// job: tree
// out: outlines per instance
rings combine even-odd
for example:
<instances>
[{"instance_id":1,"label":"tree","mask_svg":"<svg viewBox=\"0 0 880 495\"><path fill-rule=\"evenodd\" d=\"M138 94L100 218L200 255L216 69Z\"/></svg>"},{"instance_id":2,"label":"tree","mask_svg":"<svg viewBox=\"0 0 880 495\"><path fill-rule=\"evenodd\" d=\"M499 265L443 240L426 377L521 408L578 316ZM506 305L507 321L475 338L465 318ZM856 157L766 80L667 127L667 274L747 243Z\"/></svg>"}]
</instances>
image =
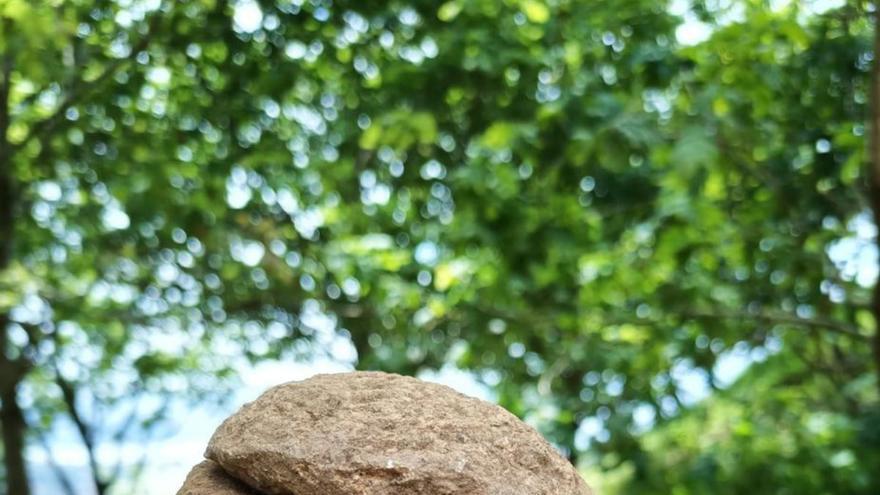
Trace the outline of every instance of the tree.
<instances>
[{"instance_id":1,"label":"tree","mask_svg":"<svg viewBox=\"0 0 880 495\"><path fill-rule=\"evenodd\" d=\"M708 390L722 390L718 362L739 348L814 371L809 379L767 382L768 393L832 394L828 410L858 422L877 401L870 340L878 335L870 291L828 252L853 238L850 229L869 213L864 146L871 52L868 3L855 2L818 14L795 4L774 11L762 2L731 2L741 21L719 5L695 5L703 21L716 24L709 40L682 47L674 35L682 20L661 2L637 1L605 5L571 0L358 2L221 0L179 2L5 0L0 6L3 71L0 99L0 360L5 464L10 494L28 493L22 451L55 421L72 420L88 450L160 420L166 401L220 396L240 363L327 351L309 318L325 313L357 349L358 367L412 373L451 364L471 371L496 390L500 404L533 422L574 459L585 454L613 473L646 459L677 417L702 425L682 376L699 376ZM92 462L97 491L105 492L124 470ZM775 410L735 411L777 425ZM132 395L156 405L128 416ZM598 425L589 450L578 439L587 425ZM653 438L641 435L644 416L659 424ZM99 415L127 418L106 428Z\"/></svg>"},{"instance_id":2,"label":"tree","mask_svg":"<svg viewBox=\"0 0 880 495\"><path fill-rule=\"evenodd\" d=\"M756 318L773 300L783 305L757 318L758 325L750 346L754 365L733 385L677 417L659 421L654 431L642 435L633 455L612 457L610 493L800 493L804 492L873 493L878 489L877 463L877 363L870 349L878 337L871 283L876 283L841 261L841 257L856 257L871 239L858 240L854 230L869 224L874 193L871 169L877 160L865 154L870 129L865 126L873 65L870 42L873 19L867 6L851 5L808 17L796 4L775 13L759 7L746 10L742 20L718 27L709 41L686 50L696 69L687 76L690 95L682 100L703 125L711 123L713 144L719 151L717 166L707 173L723 173L725 207L736 226L736 237L750 244L743 267L730 266L735 278L749 287L725 294L726 301L747 295L749 302L741 318ZM776 317L786 306L795 310L796 319ZM748 233L761 237L749 242ZM720 245L736 247L735 240Z\"/></svg>"},{"instance_id":3,"label":"tree","mask_svg":"<svg viewBox=\"0 0 880 495\"><path fill-rule=\"evenodd\" d=\"M879 486L875 468L878 460L877 408L851 408L860 395L868 396L871 388L848 386L846 392L835 394L831 381L791 355L782 353L755 365L731 388L645 435L642 442L642 451L614 468L608 478L615 481L606 493L702 493L732 494L749 492L780 493L829 492L845 494L874 493Z\"/></svg>"}]
</instances>

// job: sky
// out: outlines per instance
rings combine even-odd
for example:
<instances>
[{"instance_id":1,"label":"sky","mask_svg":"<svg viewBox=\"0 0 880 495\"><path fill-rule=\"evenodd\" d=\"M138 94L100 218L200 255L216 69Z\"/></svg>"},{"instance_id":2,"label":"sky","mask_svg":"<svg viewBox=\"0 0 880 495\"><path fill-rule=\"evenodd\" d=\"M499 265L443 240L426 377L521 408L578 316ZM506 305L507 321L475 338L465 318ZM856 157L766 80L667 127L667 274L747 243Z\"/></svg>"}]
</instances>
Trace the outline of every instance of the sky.
<instances>
[{"instance_id":1,"label":"sky","mask_svg":"<svg viewBox=\"0 0 880 495\"><path fill-rule=\"evenodd\" d=\"M172 415L179 424L177 432L171 436L145 445L135 443L124 445L119 449L104 449L103 455L114 459L119 456L131 463L137 462L145 447L150 451L148 467L143 477L145 483L138 487L119 487L116 493L149 495L174 493L180 488L189 469L203 459L203 453L213 432L225 418L272 386L285 382L302 380L319 373L334 373L351 371L354 364L343 359L326 358L309 362L267 362L243 370L240 377L242 385L232 400L220 410L204 408L186 409L178 407ZM61 427L57 432L57 438L52 447L54 457L73 477L79 495L91 495L95 492L88 477L86 452L81 448L71 427ZM491 401L492 396L489 390L466 373L451 368L419 375L422 379L447 385L464 394ZM34 495L57 495L62 492L46 462L45 452L39 448L32 448L29 453L29 459L34 467L32 474L35 481Z\"/></svg>"},{"instance_id":2,"label":"sky","mask_svg":"<svg viewBox=\"0 0 880 495\"><path fill-rule=\"evenodd\" d=\"M352 371L356 355L347 338L336 334L329 322L318 326L318 330L331 338L328 347L337 351L326 357L306 362L274 361L241 368L241 385L230 401L219 408L214 404L201 408L176 407L170 415L178 428L170 435L146 444L134 442L118 446L105 445L99 452L99 457L112 460L121 458L130 465L138 461L146 448L149 453L147 468L139 486L118 486L116 493L138 495L176 493L190 468L202 460L204 450L213 432L225 418L272 386L289 381L303 380L316 374ZM56 430L52 447L54 459L70 474L80 495L94 495L87 468L88 459L72 427L62 425ZM419 377L427 381L444 384L466 395L494 402L492 391L469 373L448 365L440 370L421 373ZM765 359L774 350L772 345L762 352L748 349L742 345L722 354L714 371L719 385L724 386L732 383L753 362ZM704 372L696 370L685 361L673 367L672 375L679 385L684 404L693 405L709 396L710 390ZM54 495L62 493L52 472L48 467L45 451L38 447L32 447L28 457L33 469L34 495ZM576 447L585 449L592 440L608 434L599 418L586 418L576 435ZM635 420L642 430L648 430L654 422L654 411L636 409ZM539 418L529 421L535 427Z\"/></svg>"}]
</instances>

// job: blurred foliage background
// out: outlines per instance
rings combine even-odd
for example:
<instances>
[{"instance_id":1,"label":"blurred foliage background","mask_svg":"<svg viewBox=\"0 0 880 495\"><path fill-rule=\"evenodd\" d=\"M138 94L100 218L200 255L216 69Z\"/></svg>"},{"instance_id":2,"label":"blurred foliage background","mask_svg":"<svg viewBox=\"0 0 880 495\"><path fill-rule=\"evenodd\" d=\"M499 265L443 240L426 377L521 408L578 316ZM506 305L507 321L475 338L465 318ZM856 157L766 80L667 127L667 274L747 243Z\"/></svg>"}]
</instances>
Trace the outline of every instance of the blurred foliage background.
<instances>
[{"instance_id":1,"label":"blurred foliage background","mask_svg":"<svg viewBox=\"0 0 880 495\"><path fill-rule=\"evenodd\" d=\"M556 0L190 0L0 0L0 395L7 494L28 495L25 449L52 446L53 424L75 424L98 493L113 493L138 470L105 462L93 453L102 445L143 437L167 418L170 401L221 402L247 363L303 360L336 352L314 321L325 322L356 351L356 367L407 373L458 367L490 387L499 403L537 427L581 468L603 494L880 494L880 434L878 318L876 224L880 187L872 186L871 95L875 4L865 1L698 0L693 2Z\"/></svg>"}]
</instances>

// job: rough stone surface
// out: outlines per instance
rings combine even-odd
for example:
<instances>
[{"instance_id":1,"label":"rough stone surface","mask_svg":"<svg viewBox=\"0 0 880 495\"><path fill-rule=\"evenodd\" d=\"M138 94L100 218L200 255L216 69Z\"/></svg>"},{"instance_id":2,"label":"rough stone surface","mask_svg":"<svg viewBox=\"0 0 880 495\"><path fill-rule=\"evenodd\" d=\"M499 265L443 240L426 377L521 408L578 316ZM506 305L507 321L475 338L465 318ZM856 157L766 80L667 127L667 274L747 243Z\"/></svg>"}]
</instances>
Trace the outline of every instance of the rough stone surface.
<instances>
[{"instance_id":1,"label":"rough stone surface","mask_svg":"<svg viewBox=\"0 0 880 495\"><path fill-rule=\"evenodd\" d=\"M403 376L371 372L320 375L303 381L276 386L226 420L214 433L205 455L219 463L225 471L267 494L284 495L590 495L590 490L573 467L548 444L537 432L500 407L458 393L449 388Z\"/></svg>"},{"instance_id":2,"label":"rough stone surface","mask_svg":"<svg viewBox=\"0 0 880 495\"><path fill-rule=\"evenodd\" d=\"M176 495L259 495L258 493L226 474L220 466L212 461L208 460L202 462L194 467L187 476L186 480Z\"/></svg>"}]
</instances>

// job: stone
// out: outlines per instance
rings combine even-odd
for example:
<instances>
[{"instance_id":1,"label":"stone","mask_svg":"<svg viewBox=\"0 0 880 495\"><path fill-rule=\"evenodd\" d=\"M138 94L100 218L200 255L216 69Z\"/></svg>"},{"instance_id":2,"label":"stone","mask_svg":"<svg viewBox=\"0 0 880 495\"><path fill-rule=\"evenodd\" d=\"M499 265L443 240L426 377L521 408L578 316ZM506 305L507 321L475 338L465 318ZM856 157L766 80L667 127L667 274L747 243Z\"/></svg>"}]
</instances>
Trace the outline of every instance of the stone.
<instances>
[{"instance_id":1,"label":"stone","mask_svg":"<svg viewBox=\"0 0 880 495\"><path fill-rule=\"evenodd\" d=\"M257 492L226 474L218 464L209 460L200 463L193 468L187 476L183 485L176 495L259 495Z\"/></svg>"},{"instance_id":2,"label":"stone","mask_svg":"<svg viewBox=\"0 0 880 495\"><path fill-rule=\"evenodd\" d=\"M268 495L590 495L589 488L571 464L530 427L502 408L458 393L447 387L397 375L373 372L318 375L310 379L276 386L226 420L214 434L205 455L218 463L228 473Z\"/></svg>"}]
</instances>

